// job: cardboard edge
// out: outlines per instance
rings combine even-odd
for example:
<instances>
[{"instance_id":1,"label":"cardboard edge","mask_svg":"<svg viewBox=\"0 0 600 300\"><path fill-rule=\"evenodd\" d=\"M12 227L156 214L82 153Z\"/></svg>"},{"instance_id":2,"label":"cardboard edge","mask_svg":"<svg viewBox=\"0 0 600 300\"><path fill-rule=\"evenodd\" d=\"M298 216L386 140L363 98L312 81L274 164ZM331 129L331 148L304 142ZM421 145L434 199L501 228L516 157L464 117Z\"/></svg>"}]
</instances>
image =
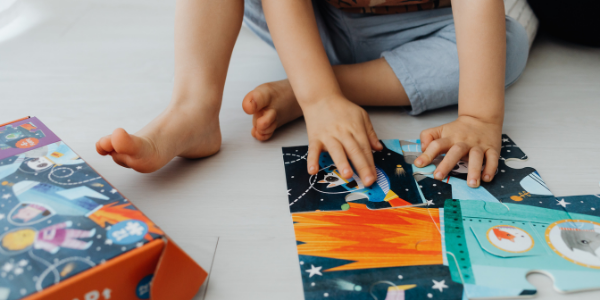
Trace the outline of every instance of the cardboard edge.
<instances>
[{"instance_id":1,"label":"cardboard edge","mask_svg":"<svg viewBox=\"0 0 600 300\"><path fill-rule=\"evenodd\" d=\"M14 123L25 120L30 118L32 117L29 116L15 120L6 123L0 124L0 128L1 127Z\"/></svg>"},{"instance_id":2,"label":"cardboard edge","mask_svg":"<svg viewBox=\"0 0 600 300\"><path fill-rule=\"evenodd\" d=\"M163 239L165 243L165 247L157 265L152 282L150 295L152 300L165 300L176 299L181 300L192 299L198 292L203 283L207 280L208 273L200 266L186 253L176 244L170 238L166 237Z\"/></svg>"},{"instance_id":3,"label":"cardboard edge","mask_svg":"<svg viewBox=\"0 0 600 300\"><path fill-rule=\"evenodd\" d=\"M114 299L126 299L131 298L122 294L124 287L128 293L135 293L135 286L128 285L119 287L107 285L105 278L109 277L117 270L122 271L137 272L139 268L149 261L153 261L154 254L159 256L157 262L162 254L155 253L164 249L165 242L161 239L157 239L141 247L117 256L103 264L98 265L58 283L48 287L23 299L24 300L32 300L55 299L59 298L64 299L79 299L85 294L90 291L111 287ZM127 278L131 284L135 284L140 279L148 274L140 274L139 278ZM140 262L134 266L130 265L130 260L133 258Z\"/></svg>"}]
</instances>

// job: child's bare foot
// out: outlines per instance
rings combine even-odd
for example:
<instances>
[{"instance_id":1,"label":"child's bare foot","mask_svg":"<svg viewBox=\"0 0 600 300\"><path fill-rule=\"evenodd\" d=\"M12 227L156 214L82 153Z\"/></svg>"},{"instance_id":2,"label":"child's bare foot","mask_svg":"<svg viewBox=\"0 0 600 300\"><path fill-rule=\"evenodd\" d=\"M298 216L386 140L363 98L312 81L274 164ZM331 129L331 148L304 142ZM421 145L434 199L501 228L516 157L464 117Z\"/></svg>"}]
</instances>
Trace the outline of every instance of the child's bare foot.
<instances>
[{"instance_id":1,"label":"child's bare foot","mask_svg":"<svg viewBox=\"0 0 600 300\"><path fill-rule=\"evenodd\" d=\"M242 105L245 112L253 115L253 127L251 131L252 136L259 140L264 141L269 139L277 128L285 124L302 116L302 111L296 99L289 81L285 80L277 81L263 84L257 87L246 95Z\"/></svg>"},{"instance_id":2,"label":"child's bare foot","mask_svg":"<svg viewBox=\"0 0 600 300\"><path fill-rule=\"evenodd\" d=\"M188 158L197 158L209 156L219 151L221 143L221 135L217 112L211 115L198 107L185 107L174 108L170 107L136 134L130 134L121 128L116 129L113 134L102 138L96 143L97 152L102 155L111 155L116 163L143 173L153 172L161 168L176 156Z\"/></svg>"}]
</instances>

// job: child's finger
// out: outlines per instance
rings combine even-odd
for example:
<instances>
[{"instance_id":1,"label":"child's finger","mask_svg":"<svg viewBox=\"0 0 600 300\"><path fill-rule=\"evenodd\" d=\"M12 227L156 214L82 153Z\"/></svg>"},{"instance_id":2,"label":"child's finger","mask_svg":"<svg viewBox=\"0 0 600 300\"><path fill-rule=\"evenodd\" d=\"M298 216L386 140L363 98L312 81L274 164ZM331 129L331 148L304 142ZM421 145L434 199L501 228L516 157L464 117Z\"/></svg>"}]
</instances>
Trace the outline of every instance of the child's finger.
<instances>
[{"instance_id":1,"label":"child's finger","mask_svg":"<svg viewBox=\"0 0 600 300\"><path fill-rule=\"evenodd\" d=\"M307 169L309 174L314 175L318 173L319 167L319 160L320 154L322 150L322 145L320 141L309 142L309 146L307 158Z\"/></svg>"},{"instance_id":2,"label":"child's finger","mask_svg":"<svg viewBox=\"0 0 600 300\"><path fill-rule=\"evenodd\" d=\"M473 147L469 152L469 158L468 171L467 182L470 187L475 188L479 186L480 184L481 173L482 169L482 165L484 157L483 151L478 147Z\"/></svg>"},{"instance_id":3,"label":"child's finger","mask_svg":"<svg viewBox=\"0 0 600 300\"><path fill-rule=\"evenodd\" d=\"M370 120L370 119L367 114L365 121L366 132L369 143L372 149L379 151L383 150L383 146L379 140Z\"/></svg>"},{"instance_id":4,"label":"child's finger","mask_svg":"<svg viewBox=\"0 0 600 300\"><path fill-rule=\"evenodd\" d=\"M422 151L425 151L428 147L431 142L442 137L439 136L439 130L438 132L437 127L435 128L430 128L422 131L420 135L420 138Z\"/></svg>"},{"instance_id":5,"label":"child's finger","mask_svg":"<svg viewBox=\"0 0 600 300\"><path fill-rule=\"evenodd\" d=\"M498 153L495 149L488 149L485 153L486 160L486 164L484 169L483 172L482 177L484 181L489 182L493 179L497 170L499 157L500 157Z\"/></svg>"},{"instance_id":6,"label":"child's finger","mask_svg":"<svg viewBox=\"0 0 600 300\"><path fill-rule=\"evenodd\" d=\"M345 151L365 186L371 186L375 180L374 168L374 164L372 159L372 155L371 150L367 148L366 152L364 148L369 147L368 144L362 147L354 140L354 138L349 136L344 139L343 144ZM371 156L370 161L366 156Z\"/></svg>"},{"instance_id":7,"label":"child's finger","mask_svg":"<svg viewBox=\"0 0 600 300\"><path fill-rule=\"evenodd\" d=\"M351 167L346 156L344 149L340 143L336 140L332 140L324 144L338 170L342 176L347 179L351 178L353 174L352 168Z\"/></svg>"},{"instance_id":8,"label":"child's finger","mask_svg":"<svg viewBox=\"0 0 600 300\"><path fill-rule=\"evenodd\" d=\"M369 166L371 167L371 171L375 174L375 165L373 155L372 146L365 132L361 133L363 134L353 134L353 138L358 142L358 144L363 152Z\"/></svg>"},{"instance_id":9,"label":"child's finger","mask_svg":"<svg viewBox=\"0 0 600 300\"><path fill-rule=\"evenodd\" d=\"M448 173L452 170L459 160L467 154L469 150L469 148L466 144L462 143L457 143L452 146L448 151L446 155L442 161L434 172L434 178L440 180L446 177ZM435 141L430 145L433 146Z\"/></svg>"},{"instance_id":10,"label":"child's finger","mask_svg":"<svg viewBox=\"0 0 600 300\"><path fill-rule=\"evenodd\" d=\"M430 164L438 155L443 153L447 151L452 145L451 141L445 138L443 139L437 139L431 142L427 148L413 163L418 167L424 167Z\"/></svg>"}]
</instances>

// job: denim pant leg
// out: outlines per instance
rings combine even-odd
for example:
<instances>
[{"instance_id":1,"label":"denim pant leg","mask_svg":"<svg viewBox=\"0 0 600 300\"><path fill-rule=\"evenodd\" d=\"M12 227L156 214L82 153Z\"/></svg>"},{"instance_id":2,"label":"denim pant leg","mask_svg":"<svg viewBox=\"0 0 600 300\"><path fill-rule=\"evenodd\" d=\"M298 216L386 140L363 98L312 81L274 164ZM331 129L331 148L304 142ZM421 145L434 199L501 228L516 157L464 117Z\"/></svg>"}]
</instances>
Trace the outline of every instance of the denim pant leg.
<instances>
[{"instance_id":1,"label":"denim pant leg","mask_svg":"<svg viewBox=\"0 0 600 300\"><path fill-rule=\"evenodd\" d=\"M459 74L459 67L454 22L428 37L407 43L390 51L386 51L381 54L392 68L406 91L412 106L411 115L417 115L425 111L451 105L458 104ZM507 43L507 48L505 88L515 82L523 71L527 60L529 46L526 31L519 23L510 17L506 17Z\"/></svg>"}]
</instances>

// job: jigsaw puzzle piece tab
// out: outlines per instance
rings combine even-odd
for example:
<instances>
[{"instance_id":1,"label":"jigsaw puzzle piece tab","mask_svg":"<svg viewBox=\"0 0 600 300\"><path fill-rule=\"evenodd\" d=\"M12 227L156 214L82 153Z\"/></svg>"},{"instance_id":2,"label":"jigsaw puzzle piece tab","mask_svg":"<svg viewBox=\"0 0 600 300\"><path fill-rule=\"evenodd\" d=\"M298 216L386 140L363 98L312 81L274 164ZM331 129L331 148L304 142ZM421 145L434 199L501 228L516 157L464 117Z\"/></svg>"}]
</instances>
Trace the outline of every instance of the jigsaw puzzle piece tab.
<instances>
[{"instance_id":1,"label":"jigsaw puzzle piece tab","mask_svg":"<svg viewBox=\"0 0 600 300\"><path fill-rule=\"evenodd\" d=\"M600 244L600 222L600 218L594 216L570 214L563 210L517 204L494 203L479 201L450 200L445 202L444 215L445 241L452 278L465 283L465 291L470 298L505 297L535 294L535 289L526 280L527 274L532 271L542 271L551 275L556 289L566 292L600 288L600 283L593 279L600 275L600 261L593 247ZM570 219L575 216L579 219Z\"/></svg>"},{"instance_id":2,"label":"jigsaw puzzle piece tab","mask_svg":"<svg viewBox=\"0 0 600 300\"><path fill-rule=\"evenodd\" d=\"M527 155L516 145L508 135L502 133L502 143L501 148L500 155L503 160L519 160L523 161L528 159Z\"/></svg>"}]
</instances>

